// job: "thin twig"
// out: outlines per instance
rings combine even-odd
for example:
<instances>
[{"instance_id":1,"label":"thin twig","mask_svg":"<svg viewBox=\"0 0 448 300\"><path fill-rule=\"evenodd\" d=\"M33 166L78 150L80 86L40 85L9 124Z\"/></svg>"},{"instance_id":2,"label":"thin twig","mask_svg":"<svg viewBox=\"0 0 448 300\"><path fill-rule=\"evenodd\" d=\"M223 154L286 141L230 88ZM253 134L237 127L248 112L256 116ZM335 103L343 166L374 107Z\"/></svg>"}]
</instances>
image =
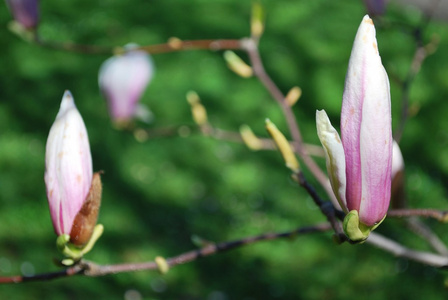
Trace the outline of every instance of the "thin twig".
<instances>
[{"instance_id":1,"label":"thin twig","mask_svg":"<svg viewBox=\"0 0 448 300\"><path fill-rule=\"evenodd\" d=\"M139 141L145 141L154 138L161 138L183 136L184 133L190 134L199 133L206 137L209 137L218 140L236 143L245 144L240 132L231 131L218 128L213 126L209 123L198 127L197 125L183 125L151 129L145 129L139 128L134 130L134 133ZM324 153L322 147L316 145L304 143L303 146L305 152L309 155L320 157L324 157ZM260 150L275 150L277 145L269 138L264 138L256 137L260 143ZM289 143L293 146L293 142Z\"/></svg>"},{"instance_id":2,"label":"thin twig","mask_svg":"<svg viewBox=\"0 0 448 300\"><path fill-rule=\"evenodd\" d=\"M300 228L296 230L280 233L263 234L258 236L250 237L239 240L215 244L211 244L197 250L190 251L174 257L166 259L166 260L170 267L190 262L200 258L234 249L243 246L252 244L261 241L272 240L280 238L289 238L298 235L327 231L331 229L330 225L327 223L326 223L313 226ZM93 276L100 276L108 274L113 274L119 272L126 272L142 270L155 270L159 267L153 262L142 264L138 263L134 264L125 264L106 266L97 266L94 273L90 272L86 275Z\"/></svg>"},{"instance_id":3,"label":"thin twig","mask_svg":"<svg viewBox=\"0 0 448 300\"><path fill-rule=\"evenodd\" d=\"M394 139L399 143L402 137L407 121L409 117L409 104L410 92L412 84L415 78L420 71L422 65L424 61L428 56L434 52L437 46L437 41L433 39L426 45L424 45L423 38L423 33L430 21L432 16L433 11L424 19L421 25L413 30L413 36L415 40L416 47L410 67L404 79L401 83L402 94L401 101L402 104L400 120L398 127L394 133Z\"/></svg>"},{"instance_id":4,"label":"thin twig","mask_svg":"<svg viewBox=\"0 0 448 300\"><path fill-rule=\"evenodd\" d=\"M227 251L240 247L263 241L273 240L281 238L291 238L300 235L330 231L331 227L328 223L322 223L313 226L303 227L291 231L276 233L268 233L256 236L248 237L238 240L214 244L210 244L200 249L194 250L166 259L166 261L170 267L190 262L200 258ZM45 273L29 276L20 276L0 277L0 284L11 283L19 283L31 281L41 281L48 280L80 274L87 276L102 276L110 274L148 270L158 270L159 266L154 261L138 263L107 265L99 265L89 261L81 261L79 264L61 271L55 272Z\"/></svg>"},{"instance_id":5,"label":"thin twig","mask_svg":"<svg viewBox=\"0 0 448 300\"><path fill-rule=\"evenodd\" d=\"M448 222L448 211L444 211L433 209L396 209L388 211L387 216L390 217L397 217L395 218L406 217L417 216L429 218L433 218L439 221L444 222Z\"/></svg>"},{"instance_id":6,"label":"thin twig","mask_svg":"<svg viewBox=\"0 0 448 300\"><path fill-rule=\"evenodd\" d=\"M104 47L93 45L76 44L69 42L59 42L47 41L43 40L37 35L35 34L33 42L39 46L50 49L64 51L69 52L73 52L85 54L111 55L115 52L113 47L108 47L104 46Z\"/></svg>"},{"instance_id":7,"label":"thin twig","mask_svg":"<svg viewBox=\"0 0 448 300\"><path fill-rule=\"evenodd\" d=\"M416 216L411 216L406 218L405 222L409 229L416 234L425 240L435 251L444 256L448 256L448 248L438 236L436 233L431 230L431 228L424 223ZM390 210L403 209L407 208L406 194L404 178L404 170L400 170L400 171L396 173L392 181L391 198L391 205Z\"/></svg>"},{"instance_id":8,"label":"thin twig","mask_svg":"<svg viewBox=\"0 0 448 300\"><path fill-rule=\"evenodd\" d=\"M206 136L211 137L218 140L222 140L237 143L245 143L239 132L230 131L218 128L213 126L208 122L205 129L201 125L201 131L205 137ZM302 143L303 150L307 155L311 155L320 157L324 157L325 155L322 147L310 144ZM260 150L275 150L277 149L275 144L271 138L264 138L256 137L260 143ZM289 142L294 150L294 142Z\"/></svg>"},{"instance_id":9,"label":"thin twig","mask_svg":"<svg viewBox=\"0 0 448 300\"><path fill-rule=\"evenodd\" d=\"M254 72L254 73L266 88L268 91L277 102L281 108L285 116L292 138L295 143L295 147L300 151L302 143L302 138L296 118L290 106L284 101L285 97L277 86L266 72L260 56L256 42L251 39L245 39L243 45L249 56Z\"/></svg>"},{"instance_id":10,"label":"thin twig","mask_svg":"<svg viewBox=\"0 0 448 300\"><path fill-rule=\"evenodd\" d=\"M19 283L33 281L43 281L50 280L63 277L69 277L74 275L79 274L84 271L84 267L81 263L74 266L61 271L45 273L28 276L20 276L20 275L8 277L0 277L0 284L13 283Z\"/></svg>"},{"instance_id":11,"label":"thin twig","mask_svg":"<svg viewBox=\"0 0 448 300\"><path fill-rule=\"evenodd\" d=\"M170 39L167 43L137 47L132 50L141 50L151 54L155 54L202 49L215 51L222 50L230 50L241 49L241 42L237 39L198 40L189 40L183 41L179 39ZM59 50L87 54L106 54L110 55L116 52L125 52L126 50L120 48L114 47L77 44L68 42L55 42L42 40L38 35L35 35L33 40L37 45L55 50Z\"/></svg>"},{"instance_id":12,"label":"thin twig","mask_svg":"<svg viewBox=\"0 0 448 300\"><path fill-rule=\"evenodd\" d=\"M293 179L301 185L308 193L312 198L315 203L326 217L330 223L335 233L336 239L338 243L344 242L349 240L343 231L341 224L338 219L343 219L344 216L339 213L335 208L330 201L326 201L322 200L315 190L311 184L307 181L302 172L297 173L293 174Z\"/></svg>"},{"instance_id":13,"label":"thin twig","mask_svg":"<svg viewBox=\"0 0 448 300\"><path fill-rule=\"evenodd\" d=\"M444 256L448 256L448 249L441 239L425 224L420 220L416 217L411 217L406 220L409 228L415 233L427 241L430 246L436 251L440 254Z\"/></svg>"},{"instance_id":14,"label":"thin twig","mask_svg":"<svg viewBox=\"0 0 448 300\"><path fill-rule=\"evenodd\" d=\"M171 52L191 50L210 50L214 51L223 50L233 50L242 49L241 41L237 39L228 39L206 40L187 40L183 41L179 39L171 39L168 43L138 47L139 50L143 50L151 54L166 53Z\"/></svg>"},{"instance_id":15,"label":"thin twig","mask_svg":"<svg viewBox=\"0 0 448 300\"><path fill-rule=\"evenodd\" d=\"M398 243L379 234L371 231L369 238L365 242L375 246L383 250L391 253L398 257L401 257L416 261L420 263L436 267L443 268L448 267L448 257L440 255L422 251L418 251L407 248Z\"/></svg>"},{"instance_id":16,"label":"thin twig","mask_svg":"<svg viewBox=\"0 0 448 300\"><path fill-rule=\"evenodd\" d=\"M312 172L314 176L325 190L331 199L334 205L338 205L327 177L315 162L306 152L303 148L303 142L298 123L291 107L286 102L283 94L267 73L262 62L259 52L257 44L253 39L246 39L241 41L243 48L247 51L255 74L281 108L285 116L294 144L294 148L310 171Z\"/></svg>"}]
</instances>

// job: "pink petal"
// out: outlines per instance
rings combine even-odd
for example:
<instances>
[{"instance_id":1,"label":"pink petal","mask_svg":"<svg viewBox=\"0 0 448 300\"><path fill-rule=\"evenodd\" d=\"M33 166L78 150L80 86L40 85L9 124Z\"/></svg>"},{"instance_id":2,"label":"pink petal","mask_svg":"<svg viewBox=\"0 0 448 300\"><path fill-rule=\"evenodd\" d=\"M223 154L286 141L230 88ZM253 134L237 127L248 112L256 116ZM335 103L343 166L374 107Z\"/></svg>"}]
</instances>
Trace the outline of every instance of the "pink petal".
<instances>
[{"instance_id":1,"label":"pink petal","mask_svg":"<svg viewBox=\"0 0 448 300\"><path fill-rule=\"evenodd\" d=\"M64 234L70 234L71 229L74 219L84 202L90 188L92 179L92 163L88 138L87 131L81 116L76 108L71 92L65 91L60 108L55 121L51 127L46 147L46 165L45 180L50 211L55 232L59 235Z\"/></svg>"},{"instance_id":2,"label":"pink petal","mask_svg":"<svg viewBox=\"0 0 448 300\"><path fill-rule=\"evenodd\" d=\"M378 50L373 22L369 17L365 16L357 32L350 59L346 78L341 115L341 132L343 145L346 157L346 165L347 185L346 196L348 209L359 211L360 221L370 226L381 220L386 214L390 199L392 143L389 81L386 73L382 65Z\"/></svg>"},{"instance_id":3,"label":"pink petal","mask_svg":"<svg viewBox=\"0 0 448 300\"><path fill-rule=\"evenodd\" d=\"M110 115L115 120L128 120L133 118L136 112L137 104L153 75L154 69L152 61L149 55L142 51L130 51L122 55L112 57L105 61L101 67L99 73L99 82L100 88L108 103Z\"/></svg>"}]
</instances>

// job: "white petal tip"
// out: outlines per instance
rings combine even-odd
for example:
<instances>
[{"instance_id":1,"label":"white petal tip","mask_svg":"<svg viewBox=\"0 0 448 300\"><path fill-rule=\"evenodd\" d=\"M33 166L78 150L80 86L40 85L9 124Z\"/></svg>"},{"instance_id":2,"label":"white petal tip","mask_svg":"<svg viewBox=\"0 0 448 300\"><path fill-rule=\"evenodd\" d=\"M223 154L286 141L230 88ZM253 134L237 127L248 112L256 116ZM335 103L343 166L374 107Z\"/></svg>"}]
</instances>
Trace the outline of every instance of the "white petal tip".
<instances>
[{"instance_id":1,"label":"white petal tip","mask_svg":"<svg viewBox=\"0 0 448 300\"><path fill-rule=\"evenodd\" d=\"M373 21L369 16L367 13L363 18L363 22L368 23L373 25Z\"/></svg>"},{"instance_id":2,"label":"white petal tip","mask_svg":"<svg viewBox=\"0 0 448 300\"><path fill-rule=\"evenodd\" d=\"M70 91L69 90L65 90L64 93L63 98L73 98L73 97Z\"/></svg>"},{"instance_id":3,"label":"white petal tip","mask_svg":"<svg viewBox=\"0 0 448 300\"><path fill-rule=\"evenodd\" d=\"M74 101L74 99L70 91L68 90L67 89L64 93L60 106L60 109L57 117L63 114L68 111L68 110L76 107Z\"/></svg>"}]
</instances>

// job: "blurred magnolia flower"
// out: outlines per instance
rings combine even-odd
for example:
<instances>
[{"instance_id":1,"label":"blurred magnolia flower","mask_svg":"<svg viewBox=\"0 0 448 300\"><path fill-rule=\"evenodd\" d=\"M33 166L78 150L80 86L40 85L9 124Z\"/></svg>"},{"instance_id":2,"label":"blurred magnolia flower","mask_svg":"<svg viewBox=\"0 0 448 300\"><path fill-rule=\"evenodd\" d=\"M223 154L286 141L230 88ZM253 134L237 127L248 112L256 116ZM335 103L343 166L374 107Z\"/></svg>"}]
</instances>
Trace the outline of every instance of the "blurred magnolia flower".
<instances>
[{"instance_id":1,"label":"blurred magnolia flower","mask_svg":"<svg viewBox=\"0 0 448 300\"><path fill-rule=\"evenodd\" d=\"M135 46L131 45L126 47L129 51L121 55L117 55L106 60L102 65L99 72L99 85L102 92L107 101L111 117L116 123L127 122L136 117L141 119L146 122L150 120L150 111L142 106L138 106L138 102L153 76L154 68L151 57L145 51L131 50Z\"/></svg>"},{"instance_id":2,"label":"blurred magnolia flower","mask_svg":"<svg viewBox=\"0 0 448 300\"><path fill-rule=\"evenodd\" d=\"M396 177L399 172L403 172L404 170L404 161L399 145L394 140L393 145L393 150L392 169L392 178Z\"/></svg>"},{"instance_id":3,"label":"blurred magnolia flower","mask_svg":"<svg viewBox=\"0 0 448 300\"><path fill-rule=\"evenodd\" d=\"M87 131L82 118L75 105L74 100L70 92L66 91L63 96L59 111L49 133L46 146L45 173L45 180L50 212L54 228L57 235L67 234L70 235L75 218L82 207L89 192L92 182L92 162Z\"/></svg>"},{"instance_id":4,"label":"blurred magnolia flower","mask_svg":"<svg viewBox=\"0 0 448 300\"><path fill-rule=\"evenodd\" d=\"M385 14L386 0L364 0L365 5L367 9L368 14L372 16L379 16Z\"/></svg>"},{"instance_id":5,"label":"blurred magnolia flower","mask_svg":"<svg viewBox=\"0 0 448 300\"><path fill-rule=\"evenodd\" d=\"M354 241L361 241L367 238L371 230L375 229L385 217L389 206L391 189L392 148L391 117L389 80L381 62L375 36L375 30L372 20L366 15L363 19L356 35L350 58L344 89L341 116L341 140L337 132L332 126L324 110L318 111L316 115L318 134L326 154L328 172L333 190L341 206L347 215L344 221L344 230L349 238Z\"/></svg>"},{"instance_id":6,"label":"blurred magnolia flower","mask_svg":"<svg viewBox=\"0 0 448 300\"><path fill-rule=\"evenodd\" d=\"M448 1L444 0L395 0L394 3L400 5L404 10L409 11L415 9L419 10L425 15L431 18L431 20L436 19L444 22L448 22Z\"/></svg>"},{"instance_id":7,"label":"blurred magnolia flower","mask_svg":"<svg viewBox=\"0 0 448 300\"><path fill-rule=\"evenodd\" d=\"M397 209L406 207L406 196L404 188L405 184L404 179L404 175L405 167L404 160L399 146L394 140L393 147L392 169L391 176L392 180L391 191L391 204L392 208Z\"/></svg>"},{"instance_id":8,"label":"blurred magnolia flower","mask_svg":"<svg viewBox=\"0 0 448 300\"><path fill-rule=\"evenodd\" d=\"M28 29L32 29L37 27L39 20L39 13L38 8L39 0L5 0L15 20L19 23L24 27Z\"/></svg>"}]
</instances>

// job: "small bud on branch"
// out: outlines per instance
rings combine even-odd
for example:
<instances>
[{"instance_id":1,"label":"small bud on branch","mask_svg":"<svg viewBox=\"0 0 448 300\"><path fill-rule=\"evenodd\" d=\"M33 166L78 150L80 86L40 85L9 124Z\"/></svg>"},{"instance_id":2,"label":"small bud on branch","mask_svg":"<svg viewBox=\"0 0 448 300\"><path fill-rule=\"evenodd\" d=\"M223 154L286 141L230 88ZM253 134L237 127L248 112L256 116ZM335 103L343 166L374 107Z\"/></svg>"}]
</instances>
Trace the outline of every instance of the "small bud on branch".
<instances>
[{"instance_id":1,"label":"small bud on branch","mask_svg":"<svg viewBox=\"0 0 448 300\"><path fill-rule=\"evenodd\" d=\"M283 134L279 131L277 127L268 119L266 121L266 129L273 139L282 155L286 165L293 173L298 173L300 170L300 165L292 149L290 144Z\"/></svg>"}]
</instances>

